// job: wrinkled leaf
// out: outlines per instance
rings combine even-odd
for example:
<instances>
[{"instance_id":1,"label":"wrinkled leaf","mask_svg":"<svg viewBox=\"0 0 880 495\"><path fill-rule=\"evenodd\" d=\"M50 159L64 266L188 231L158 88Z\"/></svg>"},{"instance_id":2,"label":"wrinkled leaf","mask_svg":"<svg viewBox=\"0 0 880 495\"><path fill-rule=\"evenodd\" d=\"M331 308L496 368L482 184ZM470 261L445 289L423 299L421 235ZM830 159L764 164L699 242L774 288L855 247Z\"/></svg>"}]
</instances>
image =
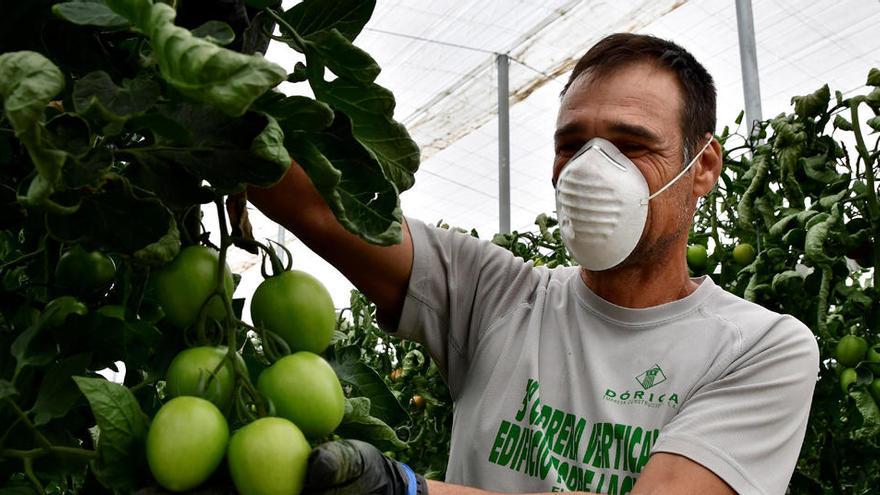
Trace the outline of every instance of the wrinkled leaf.
<instances>
[{"instance_id":1,"label":"wrinkled leaf","mask_svg":"<svg viewBox=\"0 0 880 495\"><path fill-rule=\"evenodd\" d=\"M167 117L187 127L189 134L187 142L163 140L147 146L127 148L123 152L142 165L160 172L164 168L182 167L193 176L205 179L214 187L226 192L240 191L243 184L268 185L273 184L283 176L290 164L290 158L284 145L284 134L276 121L269 116L251 112L240 118L230 118L216 109L203 105L179 104L164 107L163 111Z\"/></svg>"},{"instance_id":2,"label":"wrinkled leaf","mask_svg":"<svg viewBox=\"0 0 880 495\"><path fill-rule=\"evenodd\" d=\"M88 401L100 432L97 446L98 454L98 467L96 475L102 483L112 489L127 492L133 492L137 482L136 473L137 469L143 462L143 443L147 430L148 419L141 410L137 400L128 388L101 378L73 377L74 381Z\"/></svg>"},{"instance_id":3,"label":"wrinkled leaf","mask_svg":"<svg viewBox=\"0 0 880 495\"><path fill-rule=\"evenodd\" d=\"M334 29L327 31L320 31L306 37L306 48L319 57L326 67L339 77L357 82L361 84L368 84L375 80L380 71L379 66L369 54L355 46L338 31Z\"/></svg>"},{"instance_id":4,"label":"wrinkled leaf","mask_svg":"<svg viewBox=\"0 0 880 495\"><path fill-rule=\"evenodd\" d=\"M123 28L129 25L128 20L112 11L103 1L98 0L96 1L80 1L57 4L52 6L52 12L56 15L72 23L80 25L88 25L109 28Z\"/></svg>"},{"instance_id":5,"label":"wrinkled leaf","mask_svg":"<svg viewBox=\"0 0 880 495\"><path fill-rule=\"evenodd\" d=\"M365 397L346 398L344 415L340 425L336 430L337 434L346 438L361 440L372 444L382 451L397 450L405 448L406 444L399 439L393 429L380 419L370 415L371 405L370 399Z\"/></svg>"},{"instance_id":6,"label":"wrinkled leaf","mask_svg":"<svg viewBox=\"0 0 880 495\"><path fill-rule=\"evenodd\" d=\"M279 93L271 92L259 99L255 104L255 109L268 114L275 118L283 128L289 131L299 130L304 131L319 131L329 127L333 120L334 116L333 110L326 104L307 97L295 95L286 97Z\"/></svg>"},{"instance_id":7,"label":"wrinkled leaf","mask_svg":"<svg viewBox=\"0 0 880 495\"><path fill-rule=\"evenodd\" d=\"M871 118L866 121L868 125L872 128L874 132L880 132L880 116L876 116Z\"/></svg>"},{"instance_id":8,"label":"wrinkled leaf","mask_svg":"<svg viewBox=\"0 0 880 495\"><path fill-rule=\"evenodd\" d=\"M318 99L345 113L351 119L354 135L378 160L386 176L402 192L412 187L414 180L413 175L418 168L420 160L420 150L403 125L393 120L395 101L390 91L376 84L361 85L341 79L337 79L331 82L320 85L314 90Z\"/></svg>"},{"instance_id":9,"label":"wrinkled leaf","mask_svg":"<svg viewBox=\"0 0 880 495\"><path fill-rule=\"evenodd\" d=\"M103 71L96 71L88 74L77 81L74 87L73 100L77 112L87 115L93 114L108 121L123 121L135 115L143 113L156 103L160 95L160 88L156 82L144 77L124 80L122 87L116 85L108 74Z\"/></svg>"},{"instance_id":10,"label":"wrinkled leaf","mask_svg":"<svg viewBox=\"0 0 880 495\"><path fill-rule=\"evenodd\" d=\"M850 122L840 115L836 115L833 121L833 126L836 128L847 131L852 131L853 129L852 125Z\"/></svg>"},{"instance_id":11,"label":"wrinkled leaf","mask_svg":"<svg viewBox=\"0 0 880 495\"><path fill-rule=\"evenodd\" d=\"M113 10L129 19L135 27L150 38L162 77L179 91L188 97L211 104L232 116L242 116L256 98L285 79L286 73L283 68L257 55L248 55L228 50L206 40L196 37L188 30L174 25L175 12L173 8L163 3L151 4L150 0L108 0L108 4Z\"/></svg>"},{"instance_id":12,"label":"wrinkled leaf","mask_svg":"<svg viewBox=\"0 0 880 495\"><path fill-rule=\"evenodd\" d=\"M395 426L406 420L408 416L406 412L388 388L384 381L375 370L363 363L360 357L360 349L356 346L349 346L338 351L334 357L328 361L334 369L342 384L353 387L353 395L368 398L372 406L368 406L368 411L377 418L390 425Z\"/></svg>"},{"instance_id":13,"label":"wrinkled leaf","mask_svg":"<svg viewBox=\"0 0 880 495\"><path fill-rule=\"evenodd\" d=\"M107 251L135 255L143 250L151 250L150 254L141 253L138 257L145 257L157 263L170 261L177 252L179 241L173 217L166 207L156 198L136 196L128 180L118 177L107 182L101 192L87 196L77 212L69 216L52 215L48 216L48 228L53 235L68 242L86 242L103 248ZM129 227L137 224L137 228Z\"/></svg>"},{"instance_id":14,"label":"wrinkled leaf","mask_svg":"<svg viewBox=\"0 0 880 495\"><path fill-rule=\"evenodd\" d=\"M14 386L9 381L0 379L0 400L17 395L18 393Z\"/></svg>"},{"instance_id":15,"label":"wrinkled leaf","mask_svg":"<svg viewBox=\"0 0 880 495\"><path fill-rule=\"evenodd\" d=\"M323 131L312 133L294 131L286 133L285 144L294 158L304 169L341 224L347 229L371 243L386 245L400 242L402 237L401 226L402 219L397 192L393 184L386 179L374 157L352 136L349 119L343 114L337 113L332 125Z\"/></svg>"},{"instance_id":16,"label":"wrinkled leaf","mask_svg":"<svg viewBox=\"0 0 880 495\"><path fill-rule=\"evenodd\" d=\"M375 0L337 0L330 2L319 0L306 0L297 4L282 15L285 21L289 24L302 36L307 36L320 31L338 30L348 40L353 41L361 31L371 16L375 7Z\"/></svg>"},{"instance_id":17,"label":"wrinkled leaf","mask_svg":"<svg viewBox=\"0 0 880 495\"><path fill-rule=\"evenodd\" d=\"M192 30L192 34L198 38L202 38L218 45L224 46L232 43L235 39L235 33L231 27L225 22L214 20L210 20Z\"/></svg>"},{"instance_id":18,"label":"wrinkled leaf","mask_svg":"<svg viewBox=\"0 0 880 495\"><path fill-rule=\"evenodd\" d=\"M880 433L880 411L877 404L868 392L860 388L854 388L849 391L849 395L855 400L857 408L862 417L863 421L862 427L854 432L855 439L866 439L874 437Z\"/></svg>"},{"instance_id":19,"label":"wrinkled leaf","mask_svg":"<svg viewBox=\"0 0 880 495\"><path fill-rule=\"evenodd\" d=\"M817 116L826 110L830 99L830 87L826 84L811 94L800 96L795 96L790 100L795 107L795 113L802 118L812 118Z\"/></svg>"},{"instance_id":20,"label":"wrinkled leaf","mask_svg":"<svg viewBox=\"0 0 880 495\"><path fill-rule=\"evenodd\" d=\"M839 175L833 167L833 162L828 163L826 155L825 154L799 159L799 165L804 171L807 176L812 179L826 184L835 180Z\"/></svg>"}]
</instances>

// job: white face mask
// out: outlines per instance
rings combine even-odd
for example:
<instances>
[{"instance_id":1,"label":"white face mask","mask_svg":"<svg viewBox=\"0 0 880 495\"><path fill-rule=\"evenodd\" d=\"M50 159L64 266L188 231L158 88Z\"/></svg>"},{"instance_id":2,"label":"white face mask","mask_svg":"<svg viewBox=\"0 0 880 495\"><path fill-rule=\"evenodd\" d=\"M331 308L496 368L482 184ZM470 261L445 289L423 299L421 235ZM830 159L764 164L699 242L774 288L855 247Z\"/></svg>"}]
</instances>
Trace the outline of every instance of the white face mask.
<instances>
[{"instance_id":1,"label":"white face mask","mask_svg":"<svg viewBox=\"0 0 880 495\"><path fill-rule=\"evenodd\" d=\"M636 165L607 140L598 137L590 140L569 160L558 177L556 188L556 205L561 234L565 245L572 256L580 265L592 271L607 270L620 264L632 253L641 237L646 224L649 201L667 189L685 174L711 143L711 138L679 174L650 196L646 180Z\"/></svg>"}]
</instances>

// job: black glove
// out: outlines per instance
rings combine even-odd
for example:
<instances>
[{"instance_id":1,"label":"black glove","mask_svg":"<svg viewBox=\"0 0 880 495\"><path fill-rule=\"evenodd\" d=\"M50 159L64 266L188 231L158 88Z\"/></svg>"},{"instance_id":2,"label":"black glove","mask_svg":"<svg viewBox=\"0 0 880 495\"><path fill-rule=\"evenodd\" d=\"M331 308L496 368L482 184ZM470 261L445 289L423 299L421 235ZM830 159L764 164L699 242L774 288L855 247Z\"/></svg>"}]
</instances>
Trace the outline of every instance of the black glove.
<instances>
[{"instance_id":1,"label":"black glove","mask_svg":"<svg viewBox=\"0 0 880 495\"><path fill-rule=\"evenodd\" d=\"M367 443L355 440L342 440L322 444L314 449L309 457L307 474L303 494L326 495L428 495L428 489L424 478L414 472L406 465L384 456L378 449Z\"/></svg>"}]
</instances>

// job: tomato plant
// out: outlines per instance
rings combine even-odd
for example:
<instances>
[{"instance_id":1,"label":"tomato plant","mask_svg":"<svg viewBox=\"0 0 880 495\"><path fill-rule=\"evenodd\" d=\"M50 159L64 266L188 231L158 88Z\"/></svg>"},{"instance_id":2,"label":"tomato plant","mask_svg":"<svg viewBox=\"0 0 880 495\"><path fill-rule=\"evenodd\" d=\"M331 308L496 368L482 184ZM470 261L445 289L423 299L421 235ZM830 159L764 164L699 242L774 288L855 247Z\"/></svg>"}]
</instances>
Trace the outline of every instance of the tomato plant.
<instances>
[{"instance_id":1,"label":"tomato plant","mask_svg":"<svg viewBox=\"0 0 880 495\"><path fill-rule=\"evenodd\" d=\"M233 298L236 278L226 264L229 249L272 252L254 238L239 205L248 186L268 186L281 178L295 157L344 227L372 244L391 244L402 239L398 194L412 186L419 159L418 148L393 115L394 95L374 82L380 69L371 56L352 44L373 12L374 1L305 0L285 10L278 1L230 1L209 8L198 2L156 2L152 0L34 1L8 8L0 40L0 345L9 359L0 359L0 493L129 493L157 490L156 484L179 491L204 483L228 491L232 482L226 469L210 474L226 446L220 427L236 430L272 414L271 404L252 380L293 349L325 350L333 334L336 315L329 298L306 300L301 293L317 290L304 265L272 282L314 310L281 313L298 320L283 327L252 326L241 320L242 298ZM346 379L345 397L338 380L318 435L328 436L334 428L395 450L403 445L391 427L405 421L406 413L379 377L365 374L342 353L310 375ZM263 57L271 36L304 56L291 74ZM281 82L308 85L313 97L287 96L276 89ZM314 326L313 341L298 342L304 326ZM216 215L218 228L207 232L201 219ZM189 395L202 395L222 406L225 417L210 402ZM300 460L309 446L301 442L295 454Z\"/></svg>"}]
</instances>

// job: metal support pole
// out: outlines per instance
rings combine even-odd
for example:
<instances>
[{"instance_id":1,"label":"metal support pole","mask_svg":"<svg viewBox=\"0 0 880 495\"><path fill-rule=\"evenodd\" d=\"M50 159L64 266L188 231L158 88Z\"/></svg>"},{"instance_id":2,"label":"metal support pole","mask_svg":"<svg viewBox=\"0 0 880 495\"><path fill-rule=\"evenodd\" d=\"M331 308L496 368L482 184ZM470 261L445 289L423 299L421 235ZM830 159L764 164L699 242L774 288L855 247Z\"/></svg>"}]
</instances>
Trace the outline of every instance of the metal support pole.
<instances>
[{"instance_id":1,"label":"metal support pole","mask_svg":"<svg viewBox=\"0 0 880 495\"><path fill-rule=\"evenodd\" d=\"M748 125L749 134L753 130L755 122L763 120L762 113L755 36L751 0L735 0L736 9L740 57L745 106L746 121Z\"/></svg>"},{"instance_id":2,"label":"metal support pole","mask_svg":"<svg viewBox=\"0 0 880 495\"><path fill-rule=\"evenodd\" d=\"M498 155L499 181L499 233L510 233L510 164L509 129L509 91L508 76L509 60L507 54L496 54L498 89L498 119L499 129L498 136L499 150Z\"/></svg>"}]
</instances>

